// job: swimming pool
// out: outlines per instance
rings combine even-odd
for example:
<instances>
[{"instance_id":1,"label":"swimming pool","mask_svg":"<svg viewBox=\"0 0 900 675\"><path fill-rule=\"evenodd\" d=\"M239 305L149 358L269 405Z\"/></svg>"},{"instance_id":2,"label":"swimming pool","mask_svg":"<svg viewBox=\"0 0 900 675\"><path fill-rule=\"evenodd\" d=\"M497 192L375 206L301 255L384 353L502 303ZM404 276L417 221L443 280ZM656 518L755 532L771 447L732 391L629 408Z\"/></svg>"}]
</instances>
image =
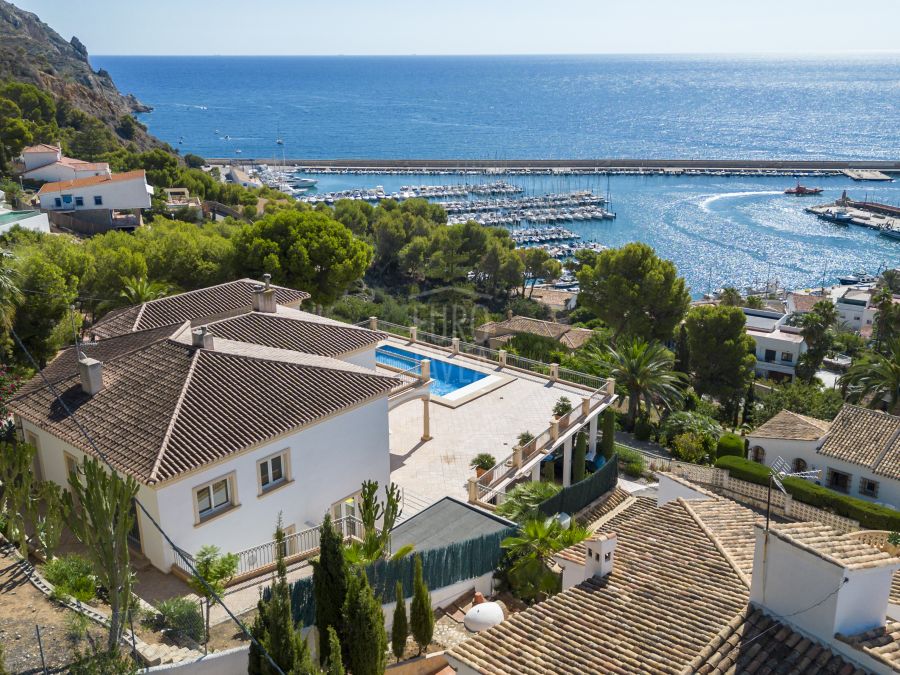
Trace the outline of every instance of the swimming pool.
<instances>
[{"instance_id":1,"label":"swimming pool","mask_svg":"<svg viewBox=\"0 0 900 675\"><path fill-rule=\"evenodd\" d=\"M436 359L430 359L430 374L433 381L430 390L433 395L446 397L463 388L488 377L488 375L456 364ZM413 366L413 362L421 362L425 357L420 354L390 345L381 345L376 352L376 363L406 371Z\"/></svg>"}]
</instances>

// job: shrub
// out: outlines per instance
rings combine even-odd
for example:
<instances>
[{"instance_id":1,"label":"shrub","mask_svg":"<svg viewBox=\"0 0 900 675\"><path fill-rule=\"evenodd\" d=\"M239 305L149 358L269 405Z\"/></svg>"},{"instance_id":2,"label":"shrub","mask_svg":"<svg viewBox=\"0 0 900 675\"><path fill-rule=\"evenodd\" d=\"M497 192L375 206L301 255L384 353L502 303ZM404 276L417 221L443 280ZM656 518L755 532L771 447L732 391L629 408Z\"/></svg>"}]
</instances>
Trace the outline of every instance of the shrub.
<instances>
[{"instance_id":1,"label":"shrub","mask_svg":"<svg viewBox=\"0 0 900 675\"><path fill-rule=\"evenodd\" d=\"M51 560L44 566L44 577L55 586L54 597L63 598L71 597L81 602L89 602L96 597L96 580L91 562L84 557L74 554L68 554Z\"/></svg>"},{"instance_id":2,"label":"shrub","mask_svg":"<svg viewBox=\"0 0 900 675\"><path fill-rule=\"evenodd\" d=\"M714 445L716 441L723 433L721 426L712 418L706 415L697 412L679 411L668 416L661 427L661 436L667 439L673 439L679 435L690 432L710 437Z\"/></svg>"},{"instance_id":3,"label":"shrub","mask_svg":"<svg viewBox=\"0 0 900 675\"><path fill-rule=\"evenodd\" d=\"M726 456L745 457L745 443L743 438L736 434L729 432L720 437L717 445L716 456L720 458Z\"/></svg>"},{"instance_id":4,"label":"shrub","mask_svg":"<svg viewBox=\"0 0 900 675\"><path fill-rule=\"evenodd\" d=\"M788 478L783 480L786 491L794 498L802 502L834 513L841 516L857 520L864 529L870 529L896 531L900 529L900 512L890 508L838 493L826 487L798 478ZM740 457L726 456L716 461L716 467L727 469L732 477L763 485L768 485L770 470L764 465Z\"/></svg>"},{"instance_id":5,"label":"shrub","mask_svg":"<svg viewBox=\"0 0 900 675\"><path fill-rule=\"evenodd\" d=\"M197 603L186 597L177 597L161 601L156 607L157 614L151 617L148 623L158 630L170 631L187 636L196 642L202 642L204 638L205 628L203 616Z\"/></svg>"},{"instance_id":6,"label":"shrub","mask_svg":"<svg viewBox=\"0 0 900 675\"><path fill-rule=\"evenodd\" d=\"M653 432L653 427L646 417L641 417L636 420L633 433L636 439L642 441L648 441Z\"/></svg>"},{"instance_id":7,"label":"shrub","mask_svg":"<svg viewBox=\"0 0 900 675\"><path fill-rule=\"evenodd\" d=\"M470 461L470 468L477 469L489 470L496 465L496 460L490 453L479 453Z\"/></svg>"},{"instance_id":8,"label":"shrub","mask_svg":"<svg viewBox=\"0 0 900 675\"><path fill-rule=\"evenodd\" d=\"M532 441L536 437L527 430L520 433L517 438L518 445L521 447L526 445Z\"/></svg>"},{"instance_id":9,"label":"shrub","mask_svg":"<svg viewBox=\"0 0 900 675\"><path fill-rule=\"evenodd\" d=\"M615 444L615 450L619 463L623 465L632 462L643 462L643 457L639 452L626 446L619 444Z\"/></svg>"},{"instance_id":10,"label":"shrub","mask_svg":"<svg viewBox=\"0 0 900 675\"><path fill-rule=\"evenodd\" d=\"M569 413L572 409L572 404L570 399L562 395L554 405L552 412L555 417L561 417Z\"/></svg>"},{"instance_id":11,"label":"shrub","mask_svg":"<svg viewBox=\"0 0 900 675\"><path fill-rule=\"evenodd\" d=\"M643 464L640 460L635 462L630 462L624 465L624 471L626 475L637 478L641 477L643 474Z\"/></svg>"},{"instance_id":12,"label":"shrub","mask_svg":"<svg viewBox=\"0 0 900 675\"><path fill-rule=\"evenodd\" d=\"M708 438L692 432L677 435L673 441L673 453L675 457L683 461L693 463L699 463L709 456L708 446L707 442Z\"/></svg>"}]
</instances>

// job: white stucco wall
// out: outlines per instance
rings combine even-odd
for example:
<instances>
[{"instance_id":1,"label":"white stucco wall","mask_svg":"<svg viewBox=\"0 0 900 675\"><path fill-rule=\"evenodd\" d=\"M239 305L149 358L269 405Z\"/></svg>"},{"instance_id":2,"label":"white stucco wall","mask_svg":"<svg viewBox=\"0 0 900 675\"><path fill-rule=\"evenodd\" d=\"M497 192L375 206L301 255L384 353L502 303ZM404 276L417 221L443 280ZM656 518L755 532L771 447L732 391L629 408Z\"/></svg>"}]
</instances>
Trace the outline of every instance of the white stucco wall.
<instances>
[{"instance_id":1,"label":"white stucco wall","mask_svg":"<svg viewBox=\"0 0 900 675\"><path fill-rule=\"evenodd\" d=\"M160 485L157 491L161 522L178 546L192 554L204 544L213 544L225 551L237 552L272 540L279 511L285 527L293 525L300 531L319 523L331 505L358 491L363 480L372 479L384 486L390 481L387 398L381 398L345 413L188 475L177 481ZM194 488L232 472L235 476L238 506L197 526L194 519ZM289 451L291 483L267 493L259 495L256 461L285 450ZM172 551L166 550L165 570L175 560Z\"/></svg>"},{"instance_id":2,"label":"white stucco wall","mask_svg":"<svg viewBox=\"0 0 900 675\"><path fill-rule=\"evenodd\" d=\"M55 162L35 169L28 172L24 177L29 180L45 182L55 182L71 180L99 175L109 175L109 169L89 168L89 169L72 165Z\"/></svg>"},{"instance_id":3,"label":"white stucco wall","mask_svg":"<svg viewBox=\"0 0 900 675\"><path fill-rule=\"evenodd\" d=\"M59 150L47 150L38 152L27 152L22 155L23 162L27 171L53 163L59 160L61 156Z\"/></svg>"},{"instance_id":4,"label":"white stucco wall","mask_svg":"<svg viewBox=\"0 0 900 675\"><path fill-rule=\"evenodd\" d=\"M765 449L765 465L770 466L779 455L792 465L796 457L806 461L808 470L821 470L819 484L827 486L828 468L851 475L849 496L900 508L900 481L877 475L866 467L830 457L818 454L819 441L796 441L781 439L759 438L748 435L749 445L748 457L752 458L752 451L755 445ZM860 492L860 477L872 478L879 483L877 496L873 498Z\"/></svg>"},{"instance_id":5,"label":"white stucco wall","mask_svg":"<svg viewBox=\"0 0 900 675\"><path fill-rule=\"evenodd\" d=\"M150 208L150 195L153 189L148 187L143 178L139 177L130 180L110 181L88 186L48 192L39 194L41 208L45 210L61 210L65 211L94 210ZM64 195L72 195L72 202L56 206L55 199ZM75 207L74 197L83 197L84 202L83 206ZM102 196L102 205L95 205L94 196Z\"/></svg>"},{"instance_id":6,"label":"white stucco wall","mask_svg":"<svg viewBox=\"0 0 900 675\"><path fill-rule=\"evenodd\" d=\"M10 221L6 222L0 226L0 234L7 232L17 225L21 228L39 232L50 233L49 220L47 214L34 211L28 211L25 215L21 216L21 220ZM4 215L9 212L0 208L0 215Z\"/></svg>"},{"instance_id":7,"label":"white stucco wall","mask_svg":"<svg viewBox=\"0 0 900 675\"><path fill-rule=\"evenodd\" d=\"M681 498L688 500L709 500L709 495L688 486L674 479L664 473L657 474L659 481L657 492L657 506L662 506L671 501Z\"/></svg>"},{"instance_id":8,"label":"white stucco wall","mask_svg":"<svg viewBox=\"0 0 900 675\"><path fill-rule=\"evenodd\" d=\"M193 675L246 675L248 667L249 645L210 654L196 661L156 666L149 669L145 672L158 673L181 673Z\"/></svg>"},{"instance_id":9,"label":"white stucco wall","mask_svg":"<svg viewBox=\"0 0 900 675\"><path fill-rule=\"evenodd\" d=\"M376 350L374 345L370 348L358 351L352 354L341 357L343 361L364 367L369 368L374 370L376 367Z\"/></svg>"}]
</instances>

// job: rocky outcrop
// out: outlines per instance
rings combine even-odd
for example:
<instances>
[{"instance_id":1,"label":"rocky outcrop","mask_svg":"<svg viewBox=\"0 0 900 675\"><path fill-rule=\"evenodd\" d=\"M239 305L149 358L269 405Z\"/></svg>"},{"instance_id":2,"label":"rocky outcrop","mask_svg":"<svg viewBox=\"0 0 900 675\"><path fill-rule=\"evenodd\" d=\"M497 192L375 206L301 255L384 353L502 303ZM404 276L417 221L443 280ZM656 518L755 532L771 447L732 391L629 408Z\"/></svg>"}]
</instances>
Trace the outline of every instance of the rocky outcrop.
<instances>
[{"instance_id":1,"label":"rocky outcrop","mask_svg":"<svg viewBox=\"0 0 900 675\"><path fill-rule=\"evenodd\" d=\"M90 64L87 48L76 36L67 41L32 13L20 9L5 0L0 0L0 80L18 80L34 84L52 93L58 100L67 102L74 107L102 120L115 132L116 125L123 115L151 110L133 96L120 93L109 74L105 70L94 71ZM141 148L160 146L161 142L139 129L133 140Z\"/></svg>"}]
</instances>

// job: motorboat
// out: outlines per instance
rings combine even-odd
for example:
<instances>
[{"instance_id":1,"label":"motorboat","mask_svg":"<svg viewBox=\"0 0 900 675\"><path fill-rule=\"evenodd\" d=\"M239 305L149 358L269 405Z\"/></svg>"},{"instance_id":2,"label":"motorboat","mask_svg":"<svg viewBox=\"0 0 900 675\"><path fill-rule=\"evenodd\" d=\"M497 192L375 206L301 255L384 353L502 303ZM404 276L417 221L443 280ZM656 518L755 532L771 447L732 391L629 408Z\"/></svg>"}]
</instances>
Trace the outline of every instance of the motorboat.
<instances>
[{"instance_id":1,"label":"motorboat","mask_svg":"<svg viewBox=\"0 0 900 675\"><path fill-rule=\"evenodd\" d=\"M784 194L797 196L816 195L823 193L823 188L817 187L812 188L801 185L798 179L796 186L785 190Z\"/></svg>"},{"instance_id":2,"label":"motorboat","mask_svg":"<svg viewBox=\"0 0 900 675\"><path fill-rule=\"evenodd\" d=\"M841 285L856 285L861 284L874 283L878 278L865 272L861 271L862 272L855 272L851 274L838 277L838 280Z\"/></svg>"}]
</instances>

